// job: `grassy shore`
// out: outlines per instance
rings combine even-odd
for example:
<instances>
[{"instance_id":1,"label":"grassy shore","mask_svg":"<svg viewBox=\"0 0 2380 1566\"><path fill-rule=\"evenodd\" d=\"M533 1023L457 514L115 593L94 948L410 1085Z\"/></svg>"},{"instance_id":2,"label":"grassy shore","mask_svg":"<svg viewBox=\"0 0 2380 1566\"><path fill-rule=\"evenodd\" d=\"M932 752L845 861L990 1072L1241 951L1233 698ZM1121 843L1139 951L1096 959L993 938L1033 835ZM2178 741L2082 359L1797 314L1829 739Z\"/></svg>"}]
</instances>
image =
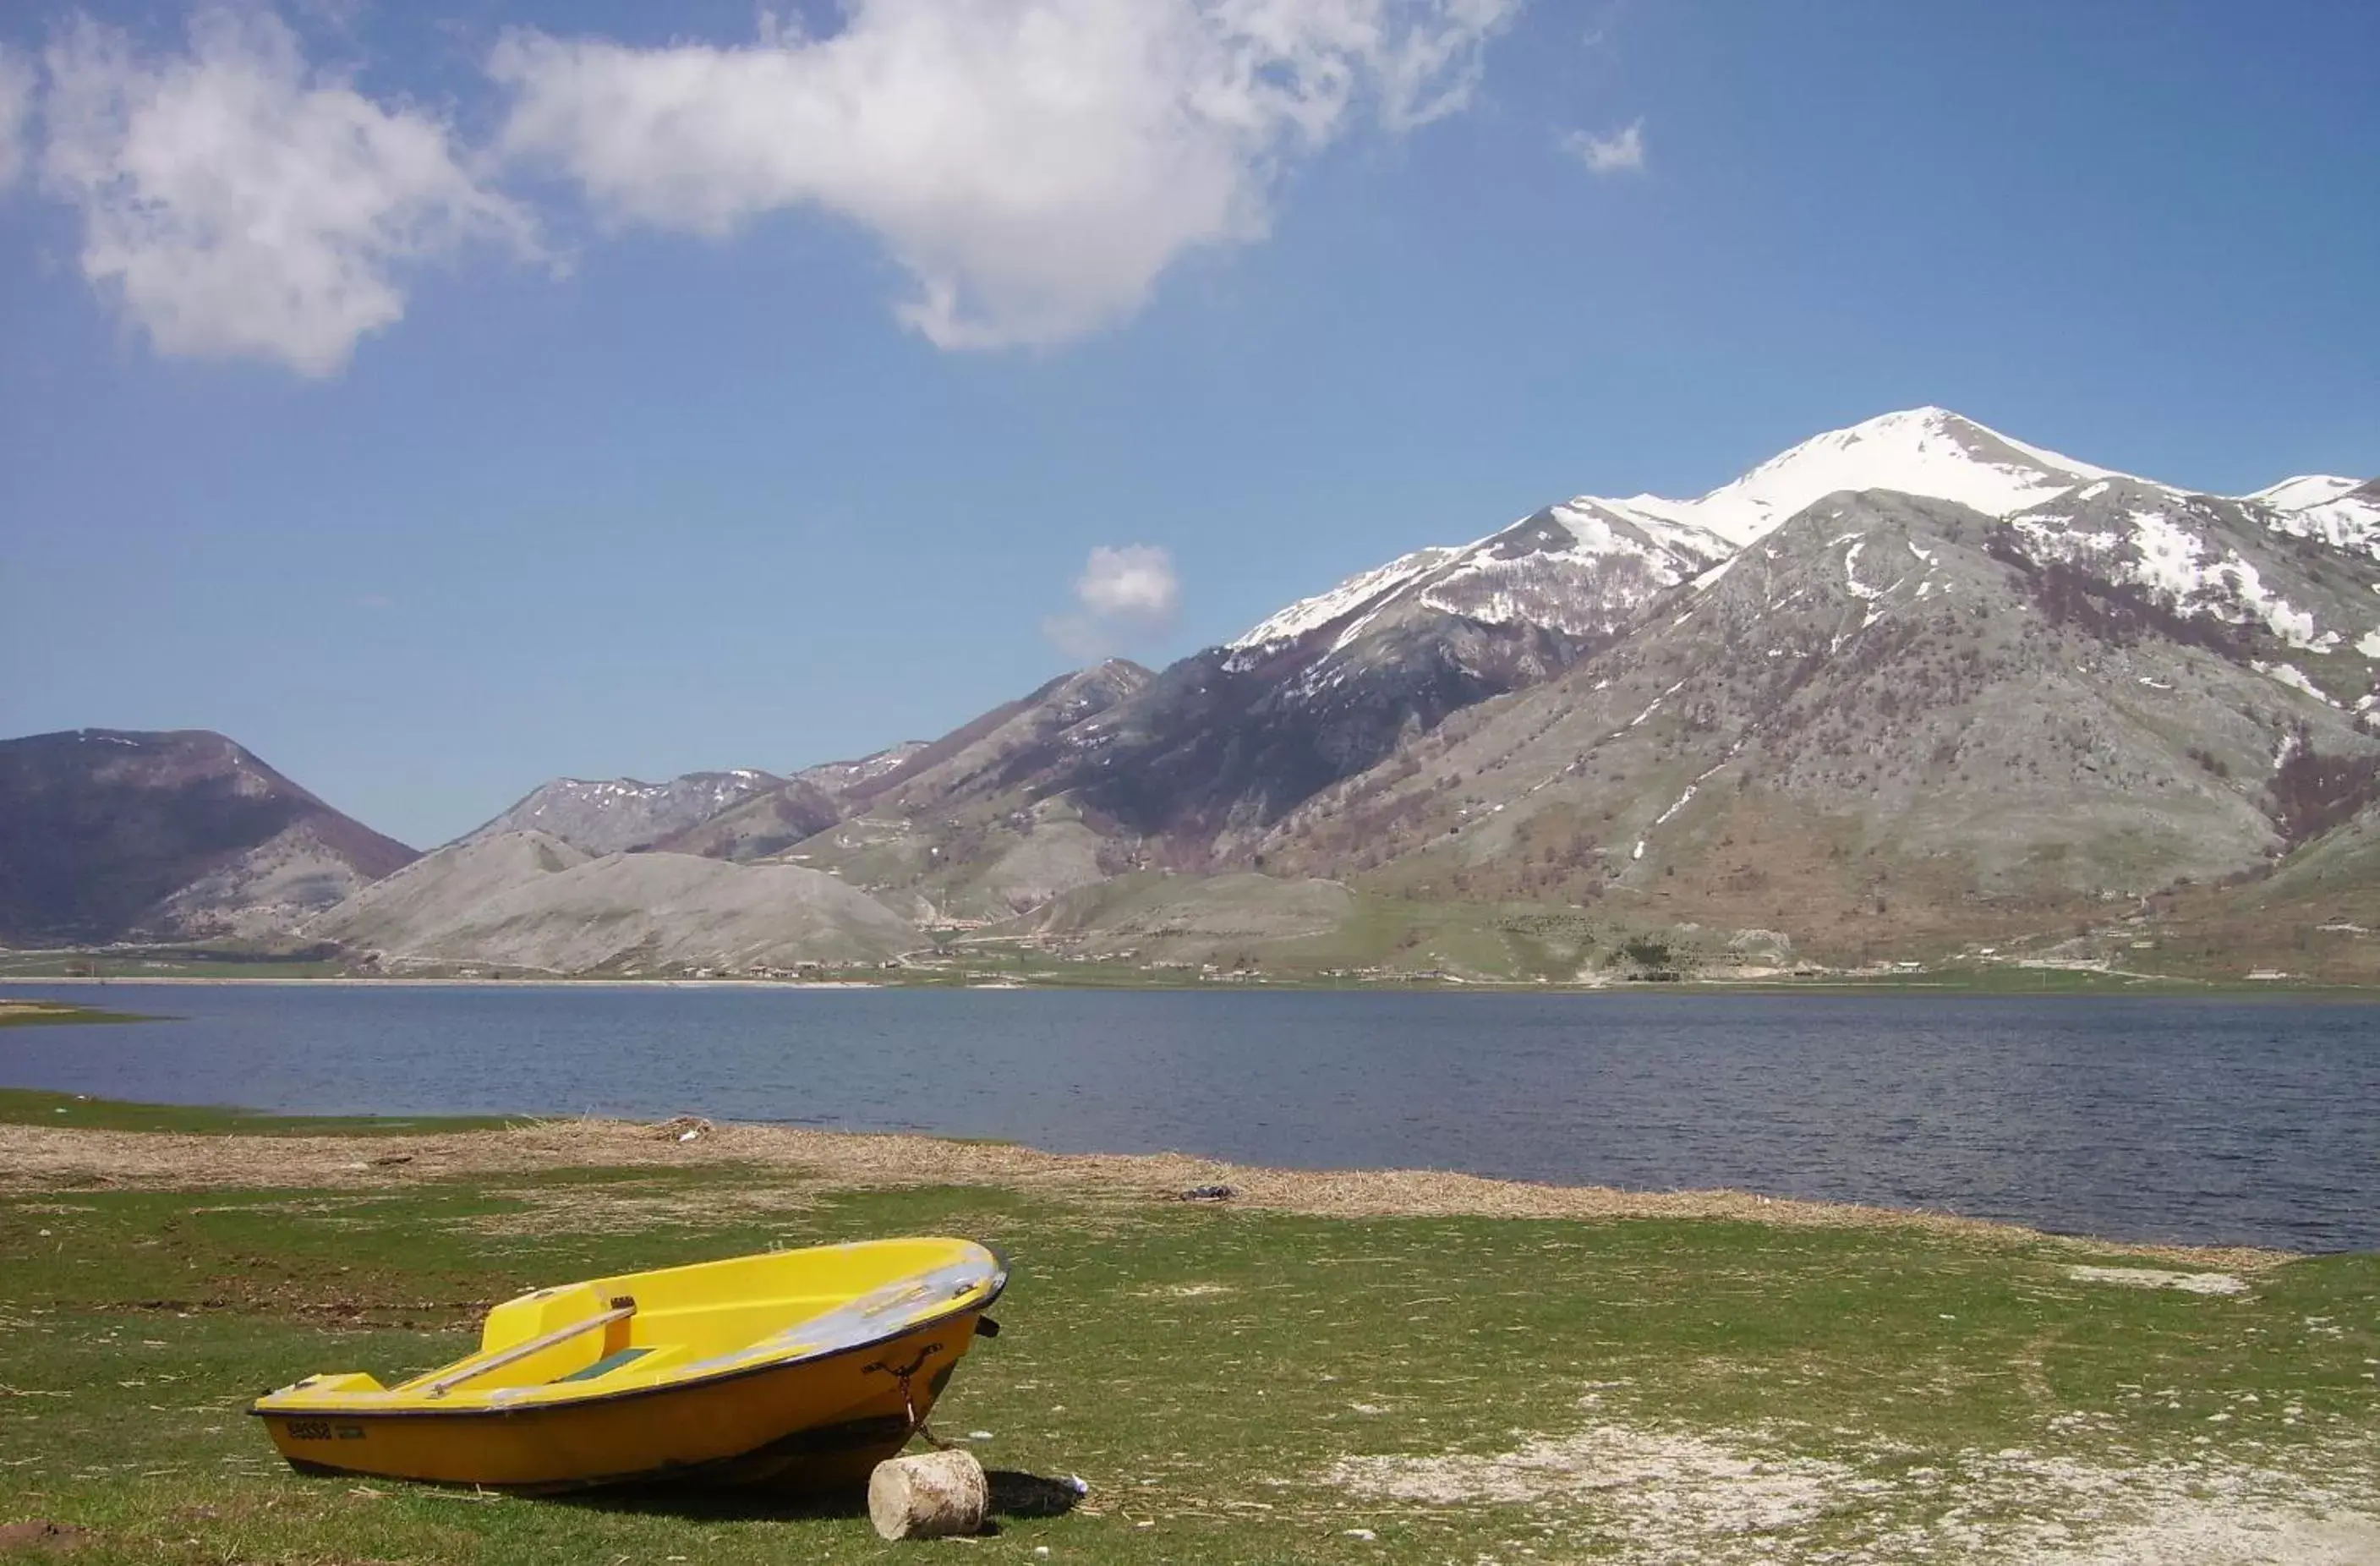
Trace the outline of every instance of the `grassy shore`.
<instances>
[{"instance_id":1,"label":"grassy shore","mask_svg":"<svg viewBox=\"0 0 2380 1566\"><path fill-rule=\"evenodd\" d=\"M2361 1002L2380 1001L2380 987L2298 977L2263 979L2013 965L1951 965L1900 972L1817 972L1799 977L1686 973L1661 979L1616 977L1594 984L1439 974L1356 976L1262 968L1204 974L1113 965L1057 963L993 954L966 968L945 970L855 969L827 979L542 975L496 977L433 974L397 976L337 972L226 974L197 968L95 977L66 974L14 976L19 983L137 991L154 985L393 988L648 988L802 990L1000 989L1091 990L1281 990L1293 991L1681 995L1888 994L2034 996L2273 997ZM96 1021L150 1020L134 1014L71 1008L82 1015L40 1020Z\"/></svg>"},{"instance_id":2,"label":"grassy shore","mask_svg":"<svg viewBox=\"0 0 2380 1566\"><path fill-rule=\"evenodd\" d=\"M686 1143L622 1124L254 1126L229 1115L108 1106L15 1094L0 1105L0 1518L24 1548L88 1561L853 1561L955 1549L880 1544L853 1503L797 1507L766 1494L646 1495L540 1501L292 1475L239 1409L258 1390L320 1369L410 1370L454 1356L489 1304L531 1285L768 1247L903 1232L964 1232L1003 1246L1014 1266L1003 1335L969 1356L935 1419L999 1471L1085 1477L1090 1495L1065 1515L1008 1514L970 1557L1052 1561L2288 1561L2337 1564L2380 1558L2380 1257L2140 1250L1951 1220L1706 1194L1632 1196L1424 1174L1301 1174L1171 1159L1058 1158L1012 1147L722 1126ZM1212 1207L1166 1197L1219 1178L1241 1194Z\"/></svg>"},{"instance_id":3,"label":"grassy shore","mask_svg":"<svg viewBox=\"0 0 2380 1566\"><path fill-rule=\"evenodd\" d=\"M1327 936L1214 939L1156 933L1123 953L1095 941L1070 952L1049 937L993 929L930 931L932 941L889 968L874 962L803 968L801 977L696 970L660 974L634 965L566 976L482 961L420 965L351 961L324 947L279 953L240 945L0 952L0 983L149 984L237 982L792 985L805 982L896 987L1018 986L1076 989L1516 989L1561 993L1612 988L1633 992L1737 993L1855 990L2038 994L2287 993L2369 998L2376 994L2371 965L2351 961L2362 937L2330 934L2305 950L2237 939L2204 948L2143 936L2143 950L2112 927L2085 941L2010 940L1998 949L1944 946L1911 954L1883 946L1835 952L1815 965L1767 954L1747 969L1720 941L1726 930L1643 926L1589 911L1531 905L1413 903L1366 896L1342 929ZM1261 904L1234 910L1259 929ZM1667 953L1652 967L1627 953ZM1134 878L1142 892L1167 878ZM1923 964L1901 967L1891 957L1919 955ZM1129 906L1130 886L1112 890Z\"/></svg>"},{"instance_id":4,"label":"grassy shore","mask_svg":"<svg viewBox=\"0 0 2380 1566\"><path fill-rule=\"evenodd\" d=\"M132 1131L262 1137L312 1135L393 1136L500 1129L513 1123L501 1117L364 1118L267 1114L238 1108L133 1103L38 1089L0 1088L0 1123L81 1130ZM6 1166L0 1166L0 1183L7 1178Z\"/></svg>"},{"instance_id":5,"label":"grassy shore","mask_svg":"<svg viewBox=\"0 0 2380 1566\"><path fill-rule=\"evenodd\" d=\"M0 1028L42 1026L67 1026L138 1022L154 1019L138 1014L44 1001L0 997Z\"/></svg>"}]
</instances>

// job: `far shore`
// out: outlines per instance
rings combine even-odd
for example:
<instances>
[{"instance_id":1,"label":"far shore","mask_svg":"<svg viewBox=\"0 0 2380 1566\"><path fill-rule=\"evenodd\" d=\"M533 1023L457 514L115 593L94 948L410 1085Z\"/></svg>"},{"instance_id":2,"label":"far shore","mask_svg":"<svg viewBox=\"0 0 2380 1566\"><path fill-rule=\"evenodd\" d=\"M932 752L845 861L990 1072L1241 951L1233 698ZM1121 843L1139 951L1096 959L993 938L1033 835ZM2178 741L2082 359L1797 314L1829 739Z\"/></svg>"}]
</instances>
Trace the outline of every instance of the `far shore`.
<instances>
[{"instance_id":1,"label":"far shore","mask_svg":"<svg viewBox=\"0 0 2380 1566\"><path fill-rule=\"evenodd\" d=\"M2209 978L2049 968L1879 974L1843 973L1802 978L1692 976L1676 979L1553 983L1518 979L1405 977L1330 981L1307 977L1196 980L1160 975L1125 982L1089 983L1047 975L971 979L899 975L879 979L814 979L577 977L555 974L519 977L191 974L58 975L0 972L0 994L11 987L238 987L404 989L636 989L816 991L926 989L1074 992L1278 992L1481 994L1572 996L1721 994L1745 996L1938 994L2039 999L2119 995L2236 999L2245 996L2380 1001L2380 988L2317 979ZM2064 982L2034 989L2020 983L1983 982L1980 972L2053 974Z\"/></svg>"},{"instance_id":2,"label":"far shore","mask_svg":"<svg viewBox=\"0 0 2380 1566\"><path fill-rule=\"evenodd\" d=\"M522 978L329 976L187 976L152 975L55 977L32 975L0 975L0 985L115 987L131 985L406 988L447 988L468 987L514 988L837 989L871 989L888 987L871 980L783 980L739 978L625 978L552 976Z\"/></svg>"}]
</instances>

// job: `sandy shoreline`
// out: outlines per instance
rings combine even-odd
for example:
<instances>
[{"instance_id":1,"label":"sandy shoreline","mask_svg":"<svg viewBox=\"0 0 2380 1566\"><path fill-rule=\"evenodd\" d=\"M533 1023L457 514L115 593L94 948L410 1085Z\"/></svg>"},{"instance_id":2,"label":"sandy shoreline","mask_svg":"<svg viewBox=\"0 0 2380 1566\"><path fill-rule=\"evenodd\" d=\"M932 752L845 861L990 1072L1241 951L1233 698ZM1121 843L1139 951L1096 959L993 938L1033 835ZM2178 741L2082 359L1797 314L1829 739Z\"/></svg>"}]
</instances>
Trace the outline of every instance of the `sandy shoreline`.
<instances>
[{"instance_id":1,"label":"sandy shoreline","mask_svg":"<svg viewBox=\"0 0 2380 1566\"><path fill-rule=\"evenodd\" d=\"M1172 1200L1192 1186L1229 1184L1245 1205L1332 1218L1460 1216L1577 1219L1709 1219L1794 1227L1900 1227L1988 1236L2254 1270L2298 1254L2248 1245L2191 1245L2051 1233L2010 1221L1904 1208L1779 1197L1725 1188L1660 1192L1502 1180L1438 1170L1313 1171L1242 1165L1180 1153L1058 1155L1011 1144L956 1141L923 1133L867 1133L710 1122L692 1146L679 1147L634 1121L523 1118L504 1130L356 1136L125 1131L0 1123L0 1191L83 1186L140 1188L310 1184L341 1187L409 1184L428 1178L577 1167L636 1168L741 1162L801 1170L832 1185L976 1184L1023 1188L1071 1185ZM844 989L902 988L866 981L137 977L18 980L35 986L305 986L417 988ZM9 997L0 978L0 1014L46 1002Z\"/></svg>"},{"instance_id":2,"label":"sandy shoreline","mask_svg":"<svg viewBox=\"0 0 2380 1566\"><path fill-rule=\"evenodd\" d=\"M1926 1211L1773 1197L1734 1190L1632 1192L1609 1187L1548 1185L1429 1170L1311 1171L1247 1166L1177 1154L1055 1154L1019 1146L957 1141L917 1135L859 1133L680 1120L658 1127L613 1119L534 1121L498 1130L363 1136L192 1134L0 1124L0 1191L289 1187L365 1190L463 1177L577 1168L642 1169L747 1166L820 1189L953 1184L1062 1193L1128 1203L1176 1202L1193 1187L1230 1185L1233 1206L1332 1218L1480 1217L1590 1221L1645 1219L1751 1222L1782 1228L1890 1229L2253 1271L2290 1259L2289 1253L2247 1247L2196 1247L2128 1243L2051 1234L2010 1223Z\"/></svg>"},{"instance_id":3,"label":"sandy shoreline","mask_svg":"<svg viewBox=\"0 0 2380 1566\"><path fill-rule=\"evenodd\" d=\"M178 976L132 975L102 977L0 976L0 989L12 985L32 987L207 986L394 988L613 989L824 990L873 989L889 987L870 980L783 980L732 978L690 979L569 978L443 978L261 976ZM968 988L1018 988L1014 986L977 986Z\"/></svg>"}]
</instances>

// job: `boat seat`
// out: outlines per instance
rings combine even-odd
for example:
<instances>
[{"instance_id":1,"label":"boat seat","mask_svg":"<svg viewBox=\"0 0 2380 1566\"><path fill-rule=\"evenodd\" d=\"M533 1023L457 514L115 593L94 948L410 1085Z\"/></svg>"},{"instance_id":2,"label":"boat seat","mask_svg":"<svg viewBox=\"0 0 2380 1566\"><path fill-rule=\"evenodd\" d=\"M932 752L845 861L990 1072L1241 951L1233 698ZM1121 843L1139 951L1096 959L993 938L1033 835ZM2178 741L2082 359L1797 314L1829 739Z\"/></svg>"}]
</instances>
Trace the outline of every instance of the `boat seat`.
<instances>
[{"instance_id":1,"label":"boat seat","mask_svg":"<svg viewBox=\"0 0 2380 1566\"><path fill-rule=\"evenodd\" d=\"M651 1346L625 1348L605 1356L577 1370L557 1378L551 1384L592 1380L606 1375L654 1352Z\"/></svg>"}]
</instances>

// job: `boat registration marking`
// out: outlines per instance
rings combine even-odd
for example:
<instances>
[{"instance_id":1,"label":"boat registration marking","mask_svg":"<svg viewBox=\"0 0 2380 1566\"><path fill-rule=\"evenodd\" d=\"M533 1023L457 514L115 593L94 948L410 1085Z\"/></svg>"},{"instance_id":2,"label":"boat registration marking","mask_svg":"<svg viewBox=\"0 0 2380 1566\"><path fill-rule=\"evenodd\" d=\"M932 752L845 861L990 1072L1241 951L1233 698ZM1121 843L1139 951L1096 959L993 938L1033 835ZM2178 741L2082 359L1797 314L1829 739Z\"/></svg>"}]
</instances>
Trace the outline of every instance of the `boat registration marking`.
<instances>
[{"instance_id":1,"label":"boat registration marking","mask_svg":"<svg viewBox=\"0 0 2380 1566\"><path fill-rule=\"evenodd\" d=\"M299 1419L287 1421L285 1428L291 1439L299 1440L363 1439L366 1434L361 1425L337 1424L328 1420Z\"/></svg>"}]
</instances>

